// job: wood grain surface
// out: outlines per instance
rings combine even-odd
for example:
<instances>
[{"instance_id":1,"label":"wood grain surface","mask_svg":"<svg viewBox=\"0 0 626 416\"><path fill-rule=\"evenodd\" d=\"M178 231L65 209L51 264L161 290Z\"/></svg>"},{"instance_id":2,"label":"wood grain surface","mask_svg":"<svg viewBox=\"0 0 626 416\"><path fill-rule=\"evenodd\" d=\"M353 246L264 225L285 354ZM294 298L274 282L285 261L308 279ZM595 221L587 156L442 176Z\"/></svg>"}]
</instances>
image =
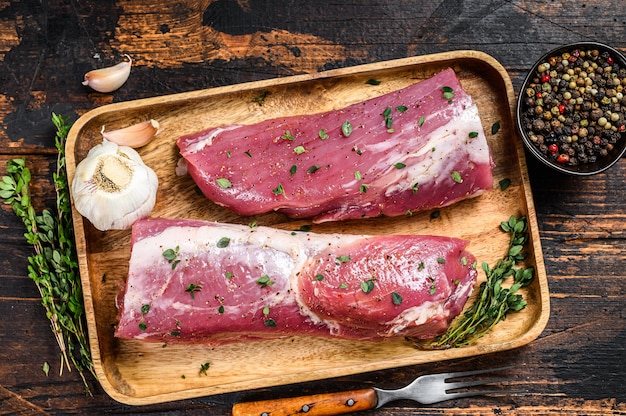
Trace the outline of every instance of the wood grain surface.
<instances>
[{"instance_id":1,"label":"wood grain surface","mask_svg":"<svg viewBox=\"0 0 626 416\"><path fill-rule=\"evenodd\" d=\"M478 50L491 55L506 68L516 93L527 70L547 49L579 40L599 41L626 51L626 4L622 1L569 1L463 0L420 2L404 0L331 2L325 1L190 0L175 2L138 0L68 1L0 0L0 174L5 174L7 160L23 155L34 177L33 199L38 208L55 206L51 175L55 166L54 129L50 121L52 111L75 119L106 104L288 76L456 50ZM36 289L26 275L27 258L32 252L23 237L23 225L5 204L0 215L0 414L90 414L229 415L234 403L369 387L398 388L424 373L516 364L513 386L528 391L522 395L477 397L424 406L402 400L363 415L498 414L565 414L581 415L626 414L626 394L623 387L626 352L625 280L626 214L624 207L626 164L624 159L604 173L587 178L563 177L528 159L528 167L550 291L551 315L545 329L536 340L519 348L496 353L290 384L135 407L112 400L95 380L89 379L93 397L86 396L79 375L60 370L57 349ZM113 94L95 93L80 84L85 71L118 63L126 53L136 60L128 83ZM42 370L44 361L52 366L48 376ZM290 360L284 356L271 356L265 360Z\"/></svg>"}]
</instances>

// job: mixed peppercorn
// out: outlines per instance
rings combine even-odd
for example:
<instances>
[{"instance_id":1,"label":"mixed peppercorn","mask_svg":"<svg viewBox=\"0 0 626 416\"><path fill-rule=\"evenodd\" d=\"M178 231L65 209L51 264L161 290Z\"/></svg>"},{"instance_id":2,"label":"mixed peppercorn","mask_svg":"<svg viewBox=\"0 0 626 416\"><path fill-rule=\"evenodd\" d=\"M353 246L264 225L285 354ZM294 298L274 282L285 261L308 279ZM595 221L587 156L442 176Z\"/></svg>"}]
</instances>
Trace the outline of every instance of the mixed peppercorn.
<instances>
[{"instance_id":1,"label":"mixed peppercorn","mask_svg":"<svg viewBox=\"0 0 626 416\"><path fill-rule=\"evenodd\" d=\"M531 141L547 158L560 164L572 166L595 162L609 153L626 130L626 69L621 67L610 53L596 49L575 49L560 55L551 56L539 64L524 91L522 103L521 122Z\"/></svg>"}]
</instances>

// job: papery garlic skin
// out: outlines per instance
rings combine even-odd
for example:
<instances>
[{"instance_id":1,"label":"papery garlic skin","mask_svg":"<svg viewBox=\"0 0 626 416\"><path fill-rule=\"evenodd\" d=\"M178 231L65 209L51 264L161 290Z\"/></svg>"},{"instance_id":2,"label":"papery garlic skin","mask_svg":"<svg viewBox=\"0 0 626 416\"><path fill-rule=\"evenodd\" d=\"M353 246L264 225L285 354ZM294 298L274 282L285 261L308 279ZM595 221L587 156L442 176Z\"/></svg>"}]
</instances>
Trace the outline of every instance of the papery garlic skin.
<instances>
[{"instance_id":1,"label":"papery garlic skin","mask_svg":"<svg viewBox=\"0 0 626 416\"><path fill-rule=\"evenodd\" d=\"M132 64L132 60L129 55L125 55L129 61L125 61L113 66L94 70L87 72L84 77L83 85L88 86L99 92L106 93L114 91L121 87L127 80L130 74Z\"/></svg>"},{"instance_id":2,"label":"papery garlic skin","mask_svg":"<svg viewBox=\"0 0 626 416\"><path fill-rule=\"evenodd\" d=\"M136 220L147 217L155 206L158 183L158 179L154 171L143 162L139 154L132 148L104 140L103 142L90 150L86 158L77 165L72 183L72 194L74 205L78 212L90 221L96 229L103 231L128 229Z\"/></svg>"},{"instance_id":3,"label":"papery garlic skin","mask_svg":"<svg viewBox=\"0 0 626 416\"><path fill-rule=\"evenodd\" d=\"M101 132L104 139L115 143L121 146L126 146L136 148L143 146L150 142L159 132L160 126L157 120L151 119L127 127L107 132L106 133L104 125Z\"/></svg>"}]
</instances>

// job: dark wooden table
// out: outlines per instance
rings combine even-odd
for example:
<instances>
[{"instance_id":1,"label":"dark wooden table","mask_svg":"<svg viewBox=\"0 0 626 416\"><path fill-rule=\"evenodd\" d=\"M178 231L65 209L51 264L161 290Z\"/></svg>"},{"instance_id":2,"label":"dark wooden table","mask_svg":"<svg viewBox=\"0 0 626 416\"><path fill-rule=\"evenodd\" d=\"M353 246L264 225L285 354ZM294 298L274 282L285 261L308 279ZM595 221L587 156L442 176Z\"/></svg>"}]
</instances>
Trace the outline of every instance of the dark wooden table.
<instances>
[{"instance_id":1,"label":"dark wooden table","mask_svg":"<svg viewBox=\"0 0 626 416\"><path fill-rule=\"evenodd\" d=\"M508 0L422 1L397 0L373 1L214 0L169 2L144 0L52 1L14 0L0 2L0 175L6 174L6 161L19 156L25 157L34 177L33 199L38 209L55 206L51 175L56 159L51 112L76 118L90 109L109 103L412 56L461 49L474 49L488 53L504 64L517 92L525 73L540 55L558 45L583 40L600 41L626 51L626 3L622 1L557 2ZM23 225L5 204L0 214L0 414L148 414L229 415L232 404L244 400L292 396L368 386L400 387L421 373L525 363L514 375L526 383L528 394L508 397L480 397L424 406L402 401L365 414L388 415L413 414L626 414L625 364L626 356L626 212L624 206L626 163L624 159L605 173L582 179L560 176L529 160L529 166L551 294L551 317L540 337L524 347L491 355L270 388L139 407L120 404L108 397L93 378L88 380L94 397L85 396L82 382L75 372L59 375L58 352L35 286L27 276L27 258L32 251L23 238ZM125 52L135 57L132 78L115 94L96 94L80 84L86 71L119 62ZM42 368L44 361L52 365L47 377Z\"/></svg>"}]
</instances>

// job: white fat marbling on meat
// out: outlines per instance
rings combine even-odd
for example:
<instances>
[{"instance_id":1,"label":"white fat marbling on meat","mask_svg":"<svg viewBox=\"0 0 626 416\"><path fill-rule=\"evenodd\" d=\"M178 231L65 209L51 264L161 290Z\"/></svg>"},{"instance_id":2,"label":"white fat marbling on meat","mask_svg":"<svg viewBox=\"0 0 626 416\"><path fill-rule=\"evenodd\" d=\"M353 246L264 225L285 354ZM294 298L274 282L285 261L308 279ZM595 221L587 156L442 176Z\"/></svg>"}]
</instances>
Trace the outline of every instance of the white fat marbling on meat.
<instances>
[{"instance_id":1,"label":"white fat marbling on meat","mask_svg":"<svg viewBox=\"0 0 626 416\"><path fill-rule=\"evenodd\" d=\"M483 164L488 164L490 160L490 153L478 114L478 108L474 104L461 112L459 116L431 133L427 142L414 152L407 153L393 161L389 160L382 162L391 167L394 163L401 162L406 164L406 168L402 169L390 168L383 182L395 184L386 188L385 195L389 196L410 189L416 184L423 185L432 181L438 182L448 179L456 164L461 160L466 160L474 165ZM474 138L469 138L470 132L477 132L478 136ZM419 160L419 162L411 162L411 160Z\"/></svg>"},{"instance_id":2,"label":"white fat marbling on meat","mask_svg":"<svg viewBox=\"0 0 626 416\"><path fill-rule=\"evenodd\" d=\"M205 135L200 138L191 145L187 150L187 154L193 154L199 152L207 146L211 146L213 142L213 139L223 132L237 129L243 126L240 125L231 125L229 126L216 128L210 131Z\"/></svg>"},{"instance_id":3,"label":"white fat marbling on meat","mask_svg":"<svg viewBox=\"0 0 626 416\"><path fill-rule=\"evenodd\" d=\"M410 326L418 326L434 318L432 317L445 317L448 315L448 311L444 309L442 304L440 302L436 303L426 301L421 306L415 306L405 310L389 323L390 327L389 334L398 333Z\"/></svg>"},{"instance_id":4,"label":"white fat marbling on meat","mask_svg":"<svg viewBox=\"0 0 626 416\"><path fill-rule=\"evenodd\" d=\"M149 275L152 267L169 267L162 253L168 249L173 249L178 246L180 263L173 272L167 275L156 288L152 285L145 285L126 294L124 301L130 314L134 316L138 315L142 305L149 304L156 308L168 309L182 313L187 313L193 310L204 311L204 306L194 307L188 304L163 300L162 294L170 286L173 279L177 279L177 270L182 271L189 260L196 257L205 258L224 256L236 258L250 258L250 247L269 249L273 251L271 266L277 276L289 276L284 285L284 290L273 291L270 295L261 298L254 304L248 304L243 312L264 305L273 306L283 304L289 299L294 298L303 314L315 323L326 322L299 301L297 277L308 258L329 247L335 247L338 251L343 244L348 244L361 237L356 236L333 234L318 236L314 239L310 239L307 233L299 232L294 233L269 227L250 227L231 224L218 224L211 226L194 227L190 226L172 226L155 235L148 236L136 242L133 247L134 256L130 273ZM231 238L229 245L224 248L218 248L215 243L223 237Z\"/></svg>"}]
</instances>

